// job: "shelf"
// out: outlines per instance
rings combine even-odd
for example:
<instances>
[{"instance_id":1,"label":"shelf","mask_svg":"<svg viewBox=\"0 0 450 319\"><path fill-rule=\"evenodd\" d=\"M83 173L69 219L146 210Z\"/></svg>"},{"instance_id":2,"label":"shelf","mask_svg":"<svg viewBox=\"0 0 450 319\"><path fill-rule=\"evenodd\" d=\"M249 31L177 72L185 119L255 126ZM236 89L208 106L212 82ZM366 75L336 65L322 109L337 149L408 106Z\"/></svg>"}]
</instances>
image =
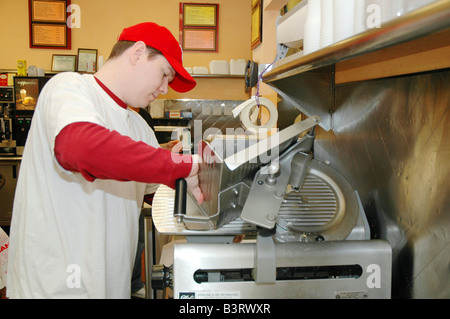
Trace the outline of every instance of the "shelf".
<instances>
[{"instance_id":1,"label":"shelf","mask_svg":"<svg viewBox=\"0 0 450 319\"><path fill-rule=\"evenodd\" d=\"M446 0L441 0L417 10L406 15L393 20L377 28L361 33L325 48L304 56L302 52L297 53L276 62L272 70L267 73L263 78L264 82L269 83L279 79L321 68L361 56L410 41L414 41L437 32L443 32L450 29L450 1ZM443 36L441 41L446 41L441 45L450 45L449 41L450 37Z\"/></svg>"},{"instance_id":2,"label":"shelf","mask_svg":"<svg viewBox=\"0 0 450 319\"><path fill-rule=\"evenodd\" d=\"M194 78L221 78L240 79L244 79L245 75L230 75L222 74L224 75L218 74L192 74L190 75ZM13 69L0 69L0 73L17 73L17 70ZM59 72L45 71L45 75L54 75L62 72Z\"/></svg>"},{"instance_id":3,"label":"shelf","mask_svg":"<svg viewBox=\"0 0 450 319\"><path fill-rule=\"evenodd\" d=\"M244 77L244 75L229 75L211 74L192 74L190 75L194 78L220 78L243 79Z\"/></svg>"},{"instance_id":4,"label":"shelf","mask_svg":"<svg viewBox=\"0 0 450 319\"><path fill-rule=\"evenodd\" d=\"M297 108L309 117L316 115L321 118L320 126L327 131L332 130L332 117L334 106L335 84L350 81L364 80L426 71L450 67L450 0L440 0L389 22L376 29L372 29L339 42L307 55L303 56L302 51L275 62L273 68L263 76L263 81L278 93L283 100Z\"/></svg>"}]
</instances>

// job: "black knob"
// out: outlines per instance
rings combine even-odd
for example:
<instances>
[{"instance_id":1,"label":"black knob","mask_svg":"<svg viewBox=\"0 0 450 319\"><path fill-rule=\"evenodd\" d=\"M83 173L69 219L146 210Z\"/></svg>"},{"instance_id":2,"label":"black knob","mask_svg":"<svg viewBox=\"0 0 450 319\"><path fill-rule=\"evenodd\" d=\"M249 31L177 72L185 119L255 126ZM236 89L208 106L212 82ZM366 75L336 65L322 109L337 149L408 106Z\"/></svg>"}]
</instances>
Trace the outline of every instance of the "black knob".
<instances>
[{"instance_id":1,"label":"black knob","mask_svg":"<svg viewBox=\"0 0 450 319\"><path fill-rule=\"evenodd\" d=\"M320 242L325 241L325 239L322 235L318 235L315 239L315 241Z\"/></svg>"},{"instance_id":2,"label":"black knob","mask_svg":"<svg viewBox=\"0 0 450 319\"><path fill-rule=\"evenodd\" d=\"M173 286L172 271L172 266L168 267L164 265L153 265L152 267L151 280L151 285L153 289L158 290L162 290L166 288L172 288Z\"/></svg>"}]
</instances>

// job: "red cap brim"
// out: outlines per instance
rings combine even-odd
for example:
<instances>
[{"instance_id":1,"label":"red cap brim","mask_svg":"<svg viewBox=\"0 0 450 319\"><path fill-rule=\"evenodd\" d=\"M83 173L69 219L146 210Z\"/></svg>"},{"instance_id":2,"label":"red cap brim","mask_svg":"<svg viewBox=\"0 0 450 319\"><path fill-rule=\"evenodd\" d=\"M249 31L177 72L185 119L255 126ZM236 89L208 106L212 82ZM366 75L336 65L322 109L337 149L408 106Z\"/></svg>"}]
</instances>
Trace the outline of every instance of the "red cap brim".
<instances>
[{"instance_id":1,"label":"red cap brim","mask_svg":"<svg viewBox=\"0 0 450 319\"><path fill-rule=\"evenodd\" d=\"M172 89L178 92L182 93L187 92L193 89L196 85L196 81L192 77L179 62L174 59L170 56L163 54L169 63L174 69L176 73L173 81L169 85Z\"/></svg>"}]
</instances>

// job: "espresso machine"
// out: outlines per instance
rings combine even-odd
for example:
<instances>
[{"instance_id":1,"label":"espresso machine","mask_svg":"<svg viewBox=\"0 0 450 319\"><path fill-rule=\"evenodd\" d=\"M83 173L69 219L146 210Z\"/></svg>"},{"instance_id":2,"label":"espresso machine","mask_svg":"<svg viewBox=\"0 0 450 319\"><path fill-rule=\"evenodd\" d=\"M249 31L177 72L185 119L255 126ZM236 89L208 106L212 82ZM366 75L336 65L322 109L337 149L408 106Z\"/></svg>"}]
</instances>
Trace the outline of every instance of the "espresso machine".
<instances>
[{"instance_id":1,"label":"espresso machine","mask_svg":"<svg viewBox=\"0 0 450 319\"><path fill-rule=\"evenodd\" d=\"M41 77L22 77L16 76L14 79L15 112L15 117L13 125L15 129L15 136L17 144L17 148L16 149L17 155L22 155L25 144L31 124L32 119L37 103L40 92L46 83L50 78L49 76Z\"/></svg>"},{"instance_id":2,"label":"espresso machine","mask_svg":"<svg viewBox=\"0 0 450 319\"><path fill-rule=\"evenodd\" d=\"M0 226L8 226L10 223L12 215L12 206L21 158L17 157L17 146L14 129L14 89L11 85L4 87L0 87Z\"/></svg>"},{"instance_id":3,"label":"espresso machine","mask_svg":"<svg viewBox=\"0 0 450 319\"><path fill-rule=\"evenodd\" d=\"M14 103L14 94L13 87L0 87L0 152L0 156L8 156L15 155L16 142L13 137L13 125Z\"/></svg>"}]
</instances>

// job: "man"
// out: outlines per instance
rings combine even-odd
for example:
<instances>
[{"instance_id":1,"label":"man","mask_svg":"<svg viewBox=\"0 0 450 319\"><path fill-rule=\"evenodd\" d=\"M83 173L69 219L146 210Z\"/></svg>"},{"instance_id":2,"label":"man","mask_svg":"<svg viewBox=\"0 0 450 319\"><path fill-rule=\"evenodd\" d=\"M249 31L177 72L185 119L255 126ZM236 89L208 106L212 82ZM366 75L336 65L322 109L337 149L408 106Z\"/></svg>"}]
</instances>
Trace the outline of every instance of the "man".
<instances>
[{"instance_id":1,"label":"man","mask_svg":"<svg viewBox=\"0 0 450 319\"><path fill-rule=\"evenodd\" d=\"M155 191L159 183L174 187L176 179L186 178L188 187L200 203L203 199L197 179L198 165L191 156L176 154L159 147L155 136L141 116L126 106L145 107L160 94L166 94L169 86L176 91L185 92L194 88L195 82L182 66L182 51L177 41L167 29L152 23L142 23L123 30L106 63L95 75L71 73L58 74L47 83L40 95L24 151L14 203L10 239L7 294L9 298L130 298L131 273L135 257L138 233L138 220L144 196Z\"/></svg>"}]
</instances>

